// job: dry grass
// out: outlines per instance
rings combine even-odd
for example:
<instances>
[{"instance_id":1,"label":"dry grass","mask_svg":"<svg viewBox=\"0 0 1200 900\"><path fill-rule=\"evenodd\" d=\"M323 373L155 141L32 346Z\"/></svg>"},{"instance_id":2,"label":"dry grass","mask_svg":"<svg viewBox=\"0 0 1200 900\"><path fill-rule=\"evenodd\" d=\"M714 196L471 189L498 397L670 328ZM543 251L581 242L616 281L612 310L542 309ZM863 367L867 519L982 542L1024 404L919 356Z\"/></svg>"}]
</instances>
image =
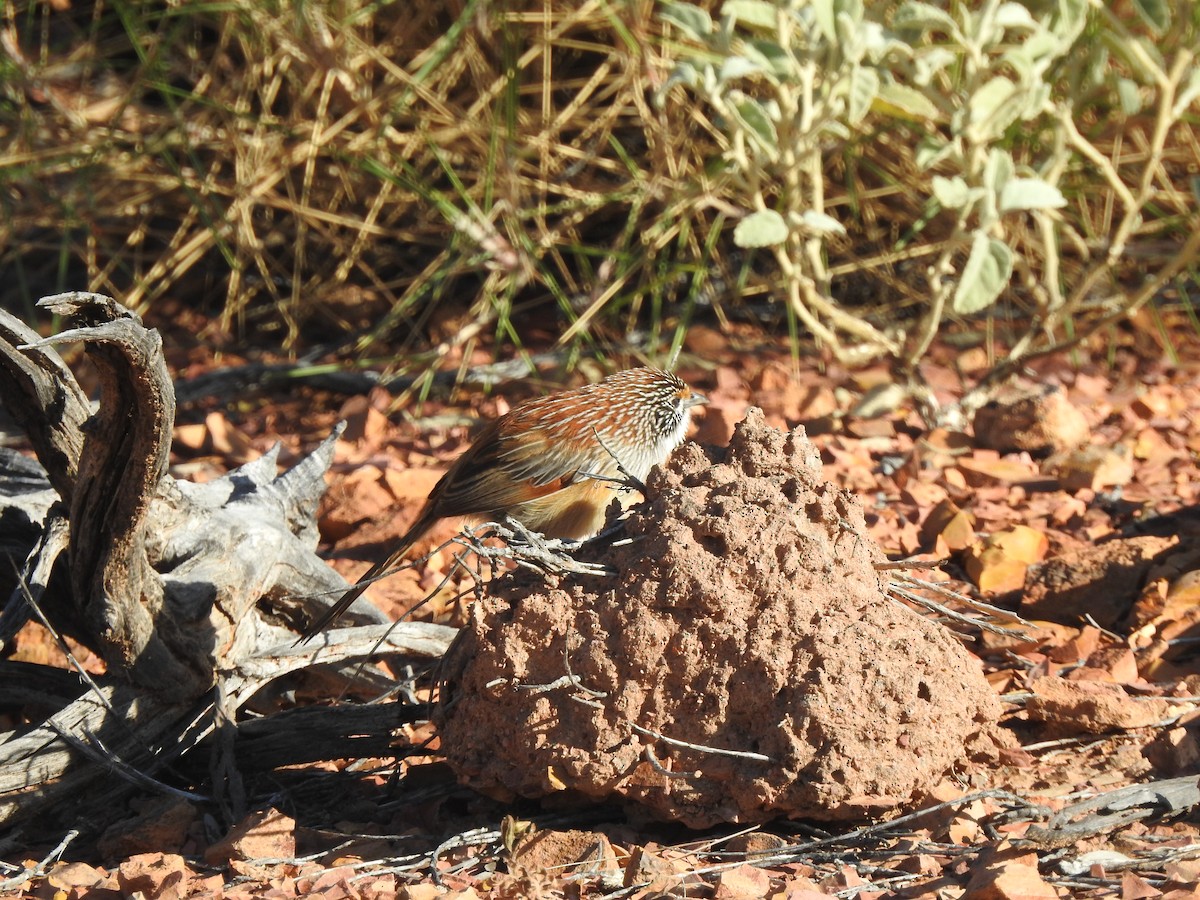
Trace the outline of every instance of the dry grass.
<instances>
[{"instance_id":1,"label":"dry grass","mask_svg":"<svg viewBox=\"0 0 1200 900\"><path fill-rule=\"evenodd\" d=\"M5 183L0 265L7 272L3 302L12 309L59 288L78 287L109 293L141 312L166 295L220 310L221 329L275 332L284 347L335 329L398 342L401 353L418 355L443 342L467 342L491 330L518 346L522 340L512 318L531 306L552 304L559 328L592 339L602 323L627 328L693 288L679 273L703 270L712 251L703 242L716 216L692 209L708 187L697 174L707 149L698 124L671 120L648 105L660 68L654 52L652 3L513 4L504 12L482 3L416 3L334 5L236 2L173 9L150 3L75 5L61 13L42 3L8 21L7 98L0 163Z\"/></svg>"},{"instance_id":2,"label":"dry grass","mask_svg":"<svg viewBox=\"0 0 1200 900\"><path fill-rule=\"evenodd\" d=\"M0 304L20 311L44 294L77 287L106 293L143 312L166 296L214 312L213 333L295 349L339 335L358 335L358 356L385 345L407 370L461 361L482 338L516 354L528 343L603 348L633 335L653 354L679 342L698 305L721 321L778 298L769 257L735 251L727 233L740 213L713 161L724 139L704 108L675 96L660 109L652 101L670 68L670 42L650 0L539 3L430 2L295 4L246 0L176 5L128 0L85 4L61 2L6 6L0 96ZM929 215L912 152L921 134L911 125L861 136L828 152L828 207L850 231L829 249L835 299L888 324L925 305L924 277L913 276L939 253L944 223ZM1195 212L1184 185L1200 159L1194 135L1173 146L1154 177L1162 183L1155 214L1114 280L1132 279L1173 252ZM1061 248L1064 284L1104 247L1121 204L1086 170L1063 182L1079 196L1078 245ZM1115 168L1136 167L1153 123L1098 119L1088 123L1090 139ZM1000 318L1022 314L1021 273Z\"/></svg>"}]
</instances>

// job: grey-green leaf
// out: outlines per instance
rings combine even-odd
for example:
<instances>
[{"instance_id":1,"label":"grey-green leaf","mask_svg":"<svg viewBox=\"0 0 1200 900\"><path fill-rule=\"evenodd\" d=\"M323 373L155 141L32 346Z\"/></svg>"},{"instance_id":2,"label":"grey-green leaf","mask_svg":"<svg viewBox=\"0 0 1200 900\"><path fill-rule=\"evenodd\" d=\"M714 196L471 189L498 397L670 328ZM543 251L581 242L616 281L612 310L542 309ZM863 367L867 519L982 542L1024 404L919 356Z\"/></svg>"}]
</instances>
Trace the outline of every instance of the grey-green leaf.
<instances>
[{"instance_id":1,"label":"grey-green leaf","mask_svg":"<svg viewBox=\"0 0 1200 900\"><path fill-rule=\"evenodd\" d=\"M763 147L769 150L773 156L778 146L778 140L775 126L765 108L753 98L747 97L741 97L733 102L733 108L738 118L746 128L750 131Z\"/></svg>"},{"instance_id":2,"label":"grey-green leaf","mask_svg":"<svg viewBox=\"0 0 1200 900\"><path fill-rule=\"evenodd\" d=\"M661 19L678 27L691 37L699 41L705 41L712 35L713 25L711 17L707 11L696 6L674 0L670 0L661 7L659 14Z\"/></svg>"},{"instance_id":3,"label":"grey-green leaf","mask_svg":"<svg viewBox=\"0 0 1200 900\"><path fill-rule=\"evenodd\" d=\"M1012 252L1002 241L988 237L984 232L977 232L974 238L970 255L962 271L952 302L953 309L957 314L968 315L982 311L994 303L1008 282L1012 272Z\"/></svg>"},{"instance_id":4,"label":"grey-green leaf","mask_svg":"<svg viewBox=\"0 0 1200 900\"><path fill-rule=\"evenodd\" d=\"M918 168L924 171L953 156L956 151L955 144L950 141L946 141L938 137L930 136L922 139L918 144L915 157Z\"/></svg>"},{"instance_id":5,"label":"grey-green leaf","mask_svg":"<svg viewBox=\"0 0 1200 900\"><path fill-rule=\"evenodd\" d=\"M836 6L834 0L813 0L811 8L821 35L829 42L836 43L838 39L836 24Z\"/></svg>"},{"instance_id":6,"label":"grey-green leaf","mask_svg":"<svg viewBox=\"0 0 1200 900\"><path fill-rule=\"evenodd\" d=\"M1015 83L1003 76L995 76L976 91L968 100L970 128L974 131L975 140L983 142L1000 135L1003 131L1016 117L1016 110L1010 107L1001 114L1001 108L1011 100L1017 89Z\"/></svg>"},{"instance_id":7,"label":"grey-green leaf","mask_svg":"<svg viewBox=\"0 0 1200 900\"><path fill-rule=\"evenodd\" d=\"M819 234L837 234L844 235L846 232L845 228L838 220L827 214L818 212L814 210L806 210L800 218L807 230Z\"/></svg>"},{"instance_id":8,"label":"grey-green leaf","mask_svg":"<svg viewBox=\"0 0 1200 900\"><path fill-rule=\"evenodd\" d=\"M1088 0L1058 0L1056 14L1051 18L1050 27L1054 34L1068 43L1074 42L1086 25L1089 6Z\"/></svg>"},{"instance_id":9,"label":"grey-green leaf","mask_svg":"<svg viewBox=\"0 0 1200 900\"><path fill-rule=\"evenodd\" d=\"M758 61L764 70L782 79L794 77L796 65L793 58L780 45L764 39L759 39L746 42L743 46L743 51L748 58Z\"/></svg>"},{"instance_id":10,"label":"grey-green leaf","mask_svg":"<svg viewBox=\"0 0 1200 900\"><path fill-rule=\"evenodd\" d=\"M1036 29L1038 25L1026 7L1017 2L1004 2L996 9L995 24L1001 27L1028 30Z\"/></svg>"},{"instance_id":11,"label":"grey-green leaf","mask_svg":"<svg viewBox=\"0 0 1200 900\"><path fill-rule=\"evenodd\" d=\"M783 243L788 237L788 226L780 214L772 210L765 210L749 214L739 222L734 231L734 242L738 247L751 248L775 246Z\"/></svg>"},{"instance_id":12,"label":"grey-green leaf","mask_svg":"<svg viewBox=\"0 0 1200 900\"><path fill-rule=\"evenodd\" d=\"M1000 211L1000 198L1006 185L1012 176L1015 168L1011 153L998 147L992 147L984 167L983 186L985 188L984 203L980 213L980 222L985 228L997 221Z\"/></svg>"},{"instance_id":13,"label":"grey-green leaf","mask_svg":"<svg viewBox=\"0 0 1200 900\"><path fill-rule=\"evenodd\" d=\"M763 0L727 0L721 7L721 14L732 18L741 25L774 31L777 27L778 6Z\"/></svg>"},{"instance_id":14,"label":"grey-green leaf","mask_svg":"<svg viewBox=\"0 0 1200 900\"><path fill-rule=\"evenodd\" d=\"M984 170L984 183L990 190L999 195L1013 174L1015 167L1011 153L998 147L993 147L990 151Z\"/></svg>"},{"instance_id":15,"label":"grey-green leaf","mask_svg":"<svg viewBox=\"0 0 1200 900\"><path fill-rule=\"evenodd\" d=\"M951 36L959 35L958 25L948 13L932 4L910 0L899 9L894 17L893 24L895 28L918 28L922 30L932 29L942 31Z\"/></svg>"},{"instance_id":16,"label":"grey-green leaf","mask_svg":"<svg viewBox=\"0 0 1200 900\"><path fill-rule=\"evenodd\" d=\"M856 66L851 70L848 89L848 123L853 125L862 120L871 107L879 90L880 79L877 71L873 68L865 66Z\"/></svg>"},{"instance_id":17,"label":"grey-green leaf","mask_svg":"<svg viewBox=\"0 0 1200 900\"><path fill-rule=\"evenodd\" d=\"M971 199L967 183L960 176L947 177L936 175L932 177L932 186L933 194L944 209L963 209Z\"/></svg>"},{"instance_id":18,"label":"grey-green leaf","mask_svg":"<svg viewBox=\"0 0 1200 900\"><path fill-rule=\"evenodd\" d=\"M1171 4L1163 0L1133 0L1134 8L1145 23L1157 36L1168 30L1171 24L1172 16Z\"/></svg>"},{"instance_id":19,"label":"grey-green leaf","mask_svg":"<svg viewBox=\"0 0 1200 900\"><path fill-rule=\"evenodd\" d=\"M1001 189L999 203L1000 211L1048 209L1060 208L1066 205L1066 200L1058 188L1041 179L1016 177L1008 180Z\"/></svg>"},{"instance_id":20,"label":"grey-green leaf","mask_svg":"<svg viewBox=\"0 0 1200 900\"><path fill-rule=\"evenodd\" d=\"M1194 69L1190 72L1189 77L1177 95L1172 114L1177 118L1182 116L1200 95L1200 70Z\"/></svg>"},{"instance_id":21,"label":"grey-green leaf","mask_svg":"<svg viewBox=\"0 0 1200 900\"><path fill-rule=\"evenodd\" d=\"M862 22L864 17L864 7L863 0L836 0L834 7L837 14L843 14L847 16L852 24L856 26Z\"/></svg>"},{"instance_id":22,"label":"grey-green leaf","mask_svg":"<svg viewBox=\"0 0 1200 900\"><path fill-rule=\"evenodd\" d=\"M922 48L915 58L915 70L913 79L915 83L923 87L929 86L937 74L952 65L957 60L957 55L946 48L940 47Z\"/></svg>"},{"instance_id":23,"label":"grey-green leaf","mask_svg":"<svg viewBox=\"0 0 1200 900\"><path fill-rule=\"evenodd\" d=\"M911 87L893 82L881 85L878 92L878 99L888 106L905 114L915 119L937 119L940 114L940 110L926 94Z\"/></svg>"},{"instance_id":24,"label":"grey-green leaf","mask_svg":"<svg viewBox=\"0 0 1200 900\"><path fill-rule=\"evenodd\" d=\"M743 56L732 55L723 60L718 75L718 83L723 84L736 79L760 72L761 68L757 63Z\"/></svg>"},{"instance_id":25,"label":"grey-green leaf","mask_svg":"<svg viewBox=\"0 0 1200 900\"><path fill-rule=\"evenodd\" d=\"M1142 109L1142 102L1140 89L1137 83L1127 78L1119 77L1116 81L1117 92L1123 112L1128 116L1136 115Z\"/></svg>"}]
</instances>

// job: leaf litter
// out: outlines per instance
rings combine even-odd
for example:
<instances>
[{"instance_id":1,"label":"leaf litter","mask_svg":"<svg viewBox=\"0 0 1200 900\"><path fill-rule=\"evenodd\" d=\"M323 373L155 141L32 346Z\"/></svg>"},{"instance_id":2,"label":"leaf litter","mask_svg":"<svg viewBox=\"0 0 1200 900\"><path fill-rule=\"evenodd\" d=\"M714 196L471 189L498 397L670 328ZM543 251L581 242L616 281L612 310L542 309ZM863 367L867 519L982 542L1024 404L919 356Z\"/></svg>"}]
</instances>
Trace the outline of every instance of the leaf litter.
<instances>
[{"instance_id":1,"label":"leaf litter","mask_svg":"<svg viewBox=\"0 0 1200 900\"><path fill-rule=\"evenodd\" d=\"M823 462L826 479L861 496L870 533L888 556L937 564L914 575L978 596L1033 623L1019 635L972 632L964 642L1003 704L1002 726L1012 737L991 765L972 764L935 788L907 815L847 830L799 820L690 833L676 826L629 820L617 809L570 810L486 799L456 785L440 757L438 734L425 722L396 728L397 759L351 760L289 768L271 792L257 779L254 808L228 829L188 801L143 802L79 855L68 845L6 850L0 879L12 890L48 896L347 897L424 896L742 897L1165 897L1191 896L1200 874L1193 776L1200 768L1200 563L1196 556L1200 374L1194 367L1132 363L1071 369L1060 359L1038 360L1006 427L1003 403L987 410L989 430L1022 438L1015 447L966 432L927 430L915 410L901 402L873 420L852 413L886 377L793 363L784 351L739 354L705 334L708 365L685 363L681 373L713 400L696 423L696 439L722 445L753 404L780 430L804 425ZM431 484L469 440L471 422L538 388L516 383L496 395L427 400L418 419L387 415L392 399L382 391L348 401L318 392L197 402L180 416L173 456L175 471L205 481L283 441L282 464L319 440L339 417L350 420L319 517L331 561L351 581L407 526ZM415 552L429 557L376 587L372 597L391 615L401 615L444 581L453 554L437 549L459 526L446 522ZM450 584L417 614L460 626L470 604ZM17 637L15 659L50 660L45 633L32 624ZM929 364L934 385L955 383L953 353L943 347Z\"/></svg>"}]
</instances>

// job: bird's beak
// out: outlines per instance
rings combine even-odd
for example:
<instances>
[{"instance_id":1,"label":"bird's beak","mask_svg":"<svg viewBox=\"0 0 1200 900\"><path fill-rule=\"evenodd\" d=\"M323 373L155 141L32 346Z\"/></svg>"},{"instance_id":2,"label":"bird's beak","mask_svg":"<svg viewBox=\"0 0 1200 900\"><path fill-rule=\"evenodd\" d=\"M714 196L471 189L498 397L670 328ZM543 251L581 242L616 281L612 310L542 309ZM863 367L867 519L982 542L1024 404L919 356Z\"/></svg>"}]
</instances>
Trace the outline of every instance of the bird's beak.
<instances>
[{"instance_id":1,"label":"bird's beak","mask_svg":"<svg viewBox=\"0 0 1200 900\"><path fill-rule=\"evenodd\" d=\"M690 397L686 400L684 404L686 408L708 404L711 401L704 395L693 391Z\"/></svg>"}]
</instances>

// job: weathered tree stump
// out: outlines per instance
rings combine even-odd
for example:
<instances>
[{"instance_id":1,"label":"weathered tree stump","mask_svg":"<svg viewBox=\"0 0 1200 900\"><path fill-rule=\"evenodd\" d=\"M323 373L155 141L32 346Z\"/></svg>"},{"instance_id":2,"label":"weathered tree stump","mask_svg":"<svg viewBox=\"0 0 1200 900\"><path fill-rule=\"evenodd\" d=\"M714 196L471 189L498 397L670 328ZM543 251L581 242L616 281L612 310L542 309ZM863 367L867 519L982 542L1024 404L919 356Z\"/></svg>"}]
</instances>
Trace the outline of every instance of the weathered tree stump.
<instances>
[{"instance_id":1,"label":"weathered tree stump","mask_svg":"<svg viewBox=\"0 0 1200 900\"><path fill-rule=\"evenodd\" d=\"M276 451L204 486L177 481L166 471L176 405L158 334L107 296L77 292L46 298L38 306L70 319L77 327L45 340L0 310L0 399L28 437L44 473L10 453L0 460L0 550L24 558L24 568L0 619L0 641L7 642L36 608L52 628L78 640L104 658L109 674L93 681L62 671L32 679L27 666L0 662L0 702L29 703L31 691L53 713L34 728L0 734L0 823L80 808L83 787L94 810L193 747L272 678L315 665L341 667L342 683L365 670L358 662L380 652L435 659L443 653L455 630L422 622L389 626L381 612L360 599L346 617L353 626L295 647L296 630L346 588L346 583L316 555L315 514L338 431L292 470L277 475ZM81 340L100 378L100 401L94 410L52 345ZM392 728L396 710L381 706L376 725L381 734Z\"/></svg>"}]
</instances>

